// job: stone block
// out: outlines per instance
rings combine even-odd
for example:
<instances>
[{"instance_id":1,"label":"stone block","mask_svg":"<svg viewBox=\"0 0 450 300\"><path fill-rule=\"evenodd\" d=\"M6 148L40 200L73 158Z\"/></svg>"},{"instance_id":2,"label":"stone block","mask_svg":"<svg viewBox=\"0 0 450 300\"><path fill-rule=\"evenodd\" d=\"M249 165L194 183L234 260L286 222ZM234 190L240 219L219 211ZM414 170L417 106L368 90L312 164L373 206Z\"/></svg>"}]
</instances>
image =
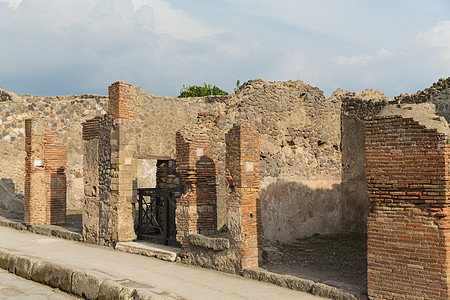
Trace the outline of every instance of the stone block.
<instances>
[{"instance_id":1,"label":"stone block","mask_svg":"<svg viewBox=\"0 0 450 300\"><path fill-rule=\"evenodd\" d=\"M29 258L30 257L17 256L13 256L10 266L11 266L9 271L16 274L17 275L27 279L31 279L31 273L33 265L37 262L37 259Z\"/></svg>"},{"instance_id":2,"label":"stone block","mask_svg":"<svg viewBox=\"0 0 450 300\"><path fill-rule=\"evenodd\" d=\"M103 283L103 279L98 276L91 273L80 271L74 271L72 278L72 287L71 285L72 293L89 300L94 300L99 298L100 292L100 287Z\"/></svg>"},{"instance_id":3,"label":"stone block","mask_svg":"<svg viewBox=\"0 0 450 300\"><path fill-rule=\"evenodd\" d=\"M72 285L72 275L74 272L74 270L68 267L49 262L42 261L38 260L33 265L31 271L31 279L34 281L39 282L52 287L60 289L69 293L73 292Z\"/></svg>"},{"instance_id":4,"label":"stone block","mask_svg":"<svg viewBox=\"0 0 450 300\"><path fill-rule=\"evenodd\" d=\"M227 238L213 237L209 237L199 234L189 234L188 236L188 240L190 244L196 246L214 250L217 251L222 251L230 248L230 240Z\"/></svg>"},{"instance_id":5,"label":"stone block","mask_svg":"<svg viewBox=\"0 0 450 300\"><path fill-rule=\"evenodd\" d=\"M0 253L0 268L7 270L9 270L13 256L12 254L3 250L1 250Z\"/></svg>"},{"instance_id":6,"label":"stone block","mask_svg":"<svg viewBox=\"0 0 450 300\"><path fill-rule=\"evenodd\" d=\"M127 287L125 287L119 283L111 280L105 280L100 284L99 291L98 300L107 300L111 299L124 300L129 300L133 299L133 294L135 293L135 289Z\"/></svg>"}]
</instances>

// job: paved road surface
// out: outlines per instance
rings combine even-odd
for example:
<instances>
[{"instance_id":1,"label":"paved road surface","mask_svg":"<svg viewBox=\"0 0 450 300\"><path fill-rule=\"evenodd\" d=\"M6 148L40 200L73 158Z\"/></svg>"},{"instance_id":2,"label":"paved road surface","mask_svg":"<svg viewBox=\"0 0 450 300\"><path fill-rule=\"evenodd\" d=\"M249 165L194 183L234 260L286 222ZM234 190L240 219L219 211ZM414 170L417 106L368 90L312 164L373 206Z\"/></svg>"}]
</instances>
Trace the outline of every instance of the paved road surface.
<instances>
[{"instance_id":1,"label":"paved road surface","mask_svg":"<svg viewBox=\"0 0 450 300\"><path fill-rule=\"evenodd\" d=\"M21 255L30 256L65 265L77 269L83 269L121 283L131 280L155 293L166 293L174 298L195 299L256 299L260 300L267 299L324 299L308 294L273 285L205 269L192 267L183 264L167 262L143 256L121 252L109 248L34 234L26 231L20 231L0 226L0 250L10 251Z\"/></svg>"},{"instance_id":2,"label":"paved road surface","mask_svg":"<svg viewBox=\"0 0 450 300\"><path fill-rule=\"evenodd\" d=\"M28 299L31 300L73 300L80 299L76 297L40 284L23 278L7 272L6 270L0 269L0 300L6 299L11 300L19 299L24 300Z\"/></svg>"}]
</instances>

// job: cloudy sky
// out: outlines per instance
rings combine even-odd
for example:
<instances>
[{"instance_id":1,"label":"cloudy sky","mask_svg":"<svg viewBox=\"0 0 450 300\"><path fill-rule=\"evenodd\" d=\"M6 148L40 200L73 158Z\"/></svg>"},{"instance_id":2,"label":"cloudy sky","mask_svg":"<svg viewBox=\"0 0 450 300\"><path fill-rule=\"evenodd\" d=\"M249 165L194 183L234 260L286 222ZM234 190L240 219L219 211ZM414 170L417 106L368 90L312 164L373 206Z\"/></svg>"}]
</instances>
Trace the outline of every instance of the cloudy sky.
<instances>
[{"instance_id":1,"label":"cloudy sky","mask_svg":"<svg viewBox=\"0 0 450 300\"><path fill-rule=\"evenodd\" d=\"M440 77L450 77L450 0L444 0L189 0L0 0L0 87L18 93L46 96L89 93L106 94L108 85L117 80L123 80L142 87L152 94L177 96L183 84L214 84L231 93L238 79L243 82L257 77L269 81L300 80L320 88L328 97L337 87L355 92L368 88L379 89L390 97L406 92L411 93L427 88Z\"/></svg>"}]
</instances>

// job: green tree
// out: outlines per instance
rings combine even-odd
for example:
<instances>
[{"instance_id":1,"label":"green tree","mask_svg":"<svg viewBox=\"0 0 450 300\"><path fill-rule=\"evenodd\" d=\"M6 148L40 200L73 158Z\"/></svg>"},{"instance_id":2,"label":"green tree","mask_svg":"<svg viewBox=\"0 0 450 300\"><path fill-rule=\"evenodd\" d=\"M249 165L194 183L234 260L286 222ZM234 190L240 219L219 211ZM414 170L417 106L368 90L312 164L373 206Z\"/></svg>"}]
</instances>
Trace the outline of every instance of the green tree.
<instances>
[{"instance_id":1,"label":"green tree","mask_svg":"<svg viewBox=\"0 0 450 300\"><path fill-rule=\"evenodd\" d=\"M180 91L180 95L177 98L196 97L202 97L212 95L228 95L228 93L222 90L214 85L203 83L205 84L202 86L190 85L192 86L185 86L183 83L183 87Z\"/></svg>"}]
</instances>

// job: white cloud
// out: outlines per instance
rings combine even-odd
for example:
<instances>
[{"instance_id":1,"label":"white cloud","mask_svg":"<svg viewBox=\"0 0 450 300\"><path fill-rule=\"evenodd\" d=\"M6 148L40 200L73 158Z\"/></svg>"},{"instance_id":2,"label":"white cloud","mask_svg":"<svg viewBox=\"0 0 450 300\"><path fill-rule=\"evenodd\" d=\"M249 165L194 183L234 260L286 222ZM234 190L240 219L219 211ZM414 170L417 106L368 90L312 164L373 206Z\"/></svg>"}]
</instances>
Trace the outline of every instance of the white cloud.
<instances>
[{"instance_id":1,"label":"white cloud","mask_svg":"<svg viewBox=\"0 0 450 300\"><path fill-rule=\"evenodd\" d=\"M6 2L10 5L9 6L15 9L17 9L17 8L20 4L22 0L0 0L0 2Z\"/></svg>"},{"instance_id":2,"label":"white cloud","mask_svg":"<svg viewBox=\"0 0 450 300\"><path fill-rule=\"evenodd\" d=\"M307 82L313 81L313 77L317 76L316 71L312 69L307 66L308 62L308 56L306 53L297 51L289 51L278 60L278 61L270 79L273 80L303 80Z\"/></svg>"},{"instance_id":3,"label":"white cloud","mask_svg":"<svg viewBox=\"0 0 450 300\"><path fill-rule=\"evenodd\" d=\"M158 34L167 34L176 39L185 40L198 39L221 33L221 31L202 23L189 15L183 10L174 8L168 1L162 0L132 0L135 9L147 6L151 6L155 14L155 27L154 32Z\"/></svg>"},{"instance_id":4,"label":"white cloud","mask_svg":"<svg viewBox=\"0 0 450 300\"><path fill-rule=\"evenodd\" d=\"M417 41L422 43L427 46L432 47L439 48L442 56L445 60L450 60L450 20L446 20L440 22L435 26L427 30L420 31L416 36Z\"/></svg>"},{"instance_id":5,"label":"white cloud","mask_svg":"<svg viewBox=\"0 0 450 300\"><path fill-rule=\"evenodd\" d=\"M356 56L347 57L343 56L337 56L332 59L337 65L344 66L351 66L349 65L357 66L361 66L366 65L372 62L377 60L381 60L385 59L399 55L403 55L403 52L399 53L392 51L387 50L382 47L373 54L364 54Z\"/></svg>"}]
</instances>

